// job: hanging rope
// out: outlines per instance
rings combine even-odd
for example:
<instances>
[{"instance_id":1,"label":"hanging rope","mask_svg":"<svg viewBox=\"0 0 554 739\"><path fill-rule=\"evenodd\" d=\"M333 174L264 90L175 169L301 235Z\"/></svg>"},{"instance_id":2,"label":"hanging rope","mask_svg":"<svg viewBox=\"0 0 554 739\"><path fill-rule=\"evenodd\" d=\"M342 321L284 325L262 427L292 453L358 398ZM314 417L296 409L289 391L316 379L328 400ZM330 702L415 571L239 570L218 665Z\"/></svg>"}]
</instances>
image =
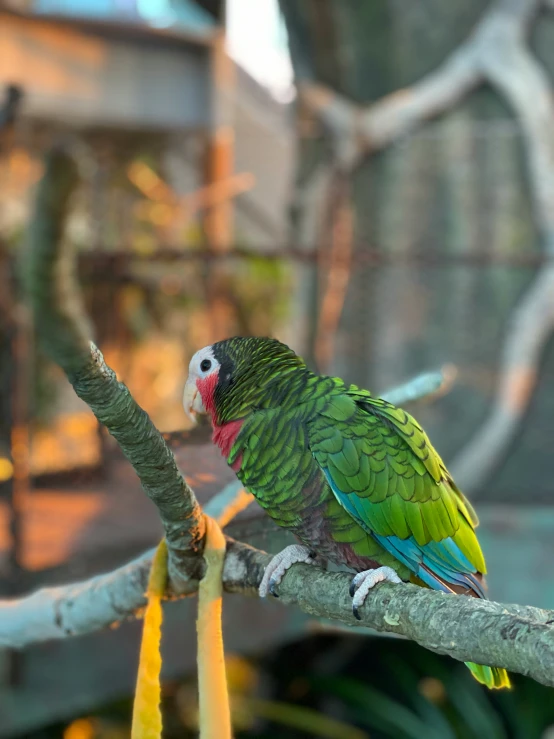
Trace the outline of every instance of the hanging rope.
<instances>
[{"instance_id":1,"label":"hanging rope","mask_svg":"<svg viewBox=\"0 0 554 739\"><path fill-rule=\"evenodd\" d=\"M197 662L198 672L200 727L200 739L231 739L232 733L229 700L225 667L221 617L222 613L222 575L225 556L226 541L221 529L251 502L252 496L242 489L215 520L204 513L206 532L204 555L206 563L206 572L199 584L197 628L198 642ZM162 663L160 649L162 617L161 601L167 585L167 543L162 539L154 556L148 583L147 598L133 711L131 739L161 739L162 728L160 675Z\"/></svg>"}]
</instances>

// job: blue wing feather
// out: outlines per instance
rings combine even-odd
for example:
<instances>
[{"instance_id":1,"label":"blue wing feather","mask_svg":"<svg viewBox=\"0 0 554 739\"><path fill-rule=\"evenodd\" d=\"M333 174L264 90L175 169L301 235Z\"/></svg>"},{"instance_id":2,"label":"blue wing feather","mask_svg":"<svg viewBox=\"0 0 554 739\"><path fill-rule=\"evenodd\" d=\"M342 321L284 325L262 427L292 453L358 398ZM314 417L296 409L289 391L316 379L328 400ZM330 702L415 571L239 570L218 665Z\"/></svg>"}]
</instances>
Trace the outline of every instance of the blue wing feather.
<instances>
[{"instance_id":1,"label":"blue wing feather","mask_svg":"<svg viewBox=\"0 0 554 739\"><path fill-rule=\"evenodd\" d=\"M452 592L445 583L471 589L482 598L487 598L481 583L474 575L478 572L450 536L439 542L431 541L423 545L418 544L413 536L403 539L393 535L387 536L377 535L367 524L368 517L364 507L373 505L369 499L362 499L355 495L344 494L337 487L328 470L323 468L325 476L338 501L381 546L407 567L430 588L447 592Z\"/></svg>"}]
</instances>

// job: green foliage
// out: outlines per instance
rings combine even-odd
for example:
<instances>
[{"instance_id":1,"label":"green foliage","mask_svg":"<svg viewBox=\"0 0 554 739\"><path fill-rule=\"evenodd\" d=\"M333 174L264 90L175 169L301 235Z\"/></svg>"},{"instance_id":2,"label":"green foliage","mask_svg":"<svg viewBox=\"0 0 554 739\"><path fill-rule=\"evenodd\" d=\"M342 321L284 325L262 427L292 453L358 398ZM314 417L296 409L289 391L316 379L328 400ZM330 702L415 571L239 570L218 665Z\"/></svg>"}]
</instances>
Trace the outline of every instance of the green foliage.
<instances>
[{"instance_id":1,"label":"green foliage","mask_svg":"<svg viewBox=\"0 0 554 739\"><path fill-rule=\"evenodd\" d=\"M292 268L283 260L269 259L262 257L252 256L238 264L233 279L233 291L239 303L239 310L244 326L245 334L250 335L267 335L274 332L276 324L285 319L288 314L289 300L292 281Z\"/></svg>"},{"instance_id":2,"label":"green foliage","mask_svg":"<svg viewBox=\"0 0 554 739\"><path fill-rule=\"evenodd\" d=\"M321 709L367 730L372 739L471 739L479 737L500 739L541 739L546 729L554 723L554 704L551 690L528 679L516 675L513 690L492 693L475 682L461 664L424 650L416 644L393 639L345 637L319 637L283 649L267 664L274 680L274 690L281 700L290 700L300 683L303 687L300 703ZM280 739L285 733L268 733L255 736ZM303 666L294 671L294 665Z\"/></svg>"},{"instance_id":3,"label":"green foliage","mask_svg":"<svg viewBox=\"0 0 554 739\"><path fill-rule=\"evenodd\" d=\"M547 730L554 726L554 705L552 690L527 678L515 675L513 691L491 692L476 683L464 666L448 658L434 654L413 643L397 639L364 637L353 635L319 635L282 647L256 660L237 658L230 668L236 739L312 739L327 736L379 739L530 739L545 739ZM129 699L106 707L87 719L88 724L77 724L80 733L74 737L68 730L72 722L28 735L25 739L126 739L130 725L131 703ZM163 693L164 711L164 739L195 739L196 687L194 679L165 684Z\"/></svg>"}]
</instances>

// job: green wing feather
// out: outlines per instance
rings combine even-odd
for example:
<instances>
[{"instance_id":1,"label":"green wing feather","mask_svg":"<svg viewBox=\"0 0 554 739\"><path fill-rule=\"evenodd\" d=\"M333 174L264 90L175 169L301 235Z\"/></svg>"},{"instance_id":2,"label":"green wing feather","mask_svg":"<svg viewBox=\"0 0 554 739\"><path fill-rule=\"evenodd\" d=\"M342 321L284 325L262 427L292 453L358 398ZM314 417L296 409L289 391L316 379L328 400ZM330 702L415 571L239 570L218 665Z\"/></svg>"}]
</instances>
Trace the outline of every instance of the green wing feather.
<instances>
[{"instance_id":1,"label":"green wing feather","mask_svg":"<svg viewBox=\"0 0 554 739\"><path fill-rule=\"evenodd\" d=\"M331 397L313 418L308 426L310 448L319 465L323 469L338 500L352 516L420 577L419 567L422 563L441 579L445 573L454 573L452 584L466 584L463 577L456 579L458 573L464 574L485 573L485 562L473 529L477 524L477 518L470 504L454 484L442 461L419 424L406 412L353 386ZM470 578L470 586L474 584L474 578Z\"/></svg>"}]
</instances>

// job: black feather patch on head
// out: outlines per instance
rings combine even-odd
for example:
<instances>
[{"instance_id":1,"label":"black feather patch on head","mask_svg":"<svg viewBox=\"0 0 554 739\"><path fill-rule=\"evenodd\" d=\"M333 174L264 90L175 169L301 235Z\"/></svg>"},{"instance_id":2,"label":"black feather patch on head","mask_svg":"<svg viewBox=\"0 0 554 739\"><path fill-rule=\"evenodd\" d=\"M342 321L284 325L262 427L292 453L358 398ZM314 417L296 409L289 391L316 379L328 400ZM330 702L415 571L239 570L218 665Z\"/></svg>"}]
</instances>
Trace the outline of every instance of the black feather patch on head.
<instances>
[{"instance_id":1,"label":"black feather patch on head","mask_svg":"<svg viewBox=\"0 0 554 739\"><path fill-rule=\"evenodd\" d=\"M218 381L217 387L223 390L227 389L232 384L232 380L235 367L235 363L230 354L226 349L226 345L229 340L225 340L214 343L212 346L213 355L218 362L220 366Z\"/></svg>"},{"instance_id":2,"label":"black feather patch on head","mask_svg":"<svg viewBox=\"0 0 554 739\"><path fill-rule=\"evenodd\" d=\"M271 361L287 359L299 364L303 364L302 360L298 357L292 349L276 339L265 337L234 337L214 343L211 347L215 357L221 365L220 379L223 379L229 374L250 369L254 366Z\"/></svg>"},{"instance_id":3,"label":"black feather patch on head","mask_svg":"<svg viewBox=\"0 0 554 739\"><path fill-rule=\"evenodd\" d=\"M304 362L292 349L276 339L256 337L235 337L217 342L212 345L213 354L220 366L218 381L214 393L215 405L220 422L243 417L246 413L258 408L277 404L286 393L287 383L286 374L302 368L306 370Z\"/></svg>"}]
</instances>

